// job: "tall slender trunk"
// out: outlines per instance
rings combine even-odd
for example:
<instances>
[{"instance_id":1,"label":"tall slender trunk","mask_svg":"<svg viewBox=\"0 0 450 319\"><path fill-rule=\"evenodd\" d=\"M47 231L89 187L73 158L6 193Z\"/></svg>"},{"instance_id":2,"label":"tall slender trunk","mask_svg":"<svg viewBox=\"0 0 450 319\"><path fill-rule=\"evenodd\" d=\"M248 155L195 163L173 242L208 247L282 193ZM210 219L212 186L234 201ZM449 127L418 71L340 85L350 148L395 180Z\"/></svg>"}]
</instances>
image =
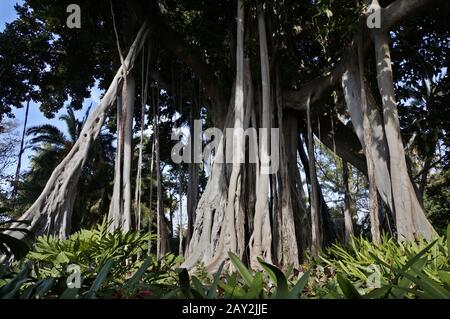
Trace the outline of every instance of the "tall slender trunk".
<instances>
[{"instance_id":1,"label":"tall slender trunk","mask_svg":"<svg viewBox=\"0 0 450 319\"><path fill-rule=\"evenodd\" d=\"M153 215L152 211L153 205L153 180L154 174L155 146L155 142L154 133L153 131L152 144L150 159L150 179L149 200L149 206L148 227L148 232L150 236L148 243L148 255L152 254L151 253L152 243L152 233ZM152 99L153 103L154 99Z\"/></svg>"},{"instance_id":2,"label":"tall slender trunk","mask_svg":"<svg viewBox=\"0 0 450 319\"><path fill-rule=\"evenodd\" d=\"M156 91L156 103L153 110L154 118L155 132L154 130L155 142L155 160L157 183L157 259L162 258L169 250L169 246L168 229L165 218L164 209L162 187L161 170L160 155L159 132L159 89L157 86Z\"/></svg>"},{"instance_id":3,"label":"tall slender trunk","mask_svg":"<svg viewBox=\"0 0 450 319\"><path fill-rule=\"evenodd\" d=\"M194 152L196 152L195 145L191 140L196 140L199 136L195 136L194 121L197 115L198 101L194 101L190 114L190 118L191 156L191 160L188 166L188 170L189 178L187 194L187 216L188 220L186 241L186 246L187 248L192 237L193 228L195 217L195 212L197 207L198 195L198 164L194 163Z\"/></svg>"},{"instance_id":4,"label":"tall slender trunk","mask_svg":"<svg viewBox=\"0 0 450 319\"><path fill-rule=\"evenodd\" d=\"M419 191L422 197L422 199L425 194L425 191L428 180L428 176L431 168L431 164L433 159L434 152L435 147L433 146L432 145L433 151L429 153L433 155L429 155L426 159L424 163L423 170L423 172L420 177L419 187Z\"/></svg>"},{"instance_id":5,"label":"tall slender trunk","mask_svg":"<svg viewBox=\"0 0 450 319\"><path fill-rule=\"evenodd\" d=\"M408 174L403 143L401 136L400 126L393 82L392 64L389 46L389 38L387 33L380 30L373 30L374 38L374 45L376 54L378 87L382 98L385 132L390 155L390 168L393 194L395 209L395 216L398 236L399 240L412 239L422 236L428 239L436 235L434 228L427 219L425 213L418 200L410 178ZM373 3L379 7L377 0L373 0Z\"/></svg>"},{"instance_id":6,"label":"tall slender trunk","mask_svg":"<svg viewBox=\"0 0 450 319\"><path fill-rule=\"evenodd\" d=\"M178 222L179 232L179 246L178 253L181 257L183 254L183 207L182 192L183 194L182 182L182 178L181 171L180 169L179 184L179 218Z\"/></svg>"},{"instance_id":7,"label":"tall slender trunk","mask_svg":"<svg viewBox=\"0 0 450 319\"><path fill-rule=\"evenodd\" d=\"M122 187L123 147L123 123L122 102L121 97L118 97L116 102L117 106L117 142L115 164L114 180L113 193L110 203L108 219L110 223L109 226L109 230L112 231L121 227L121 222L123 214L123 208L122 204L123 200Z\"/></svg>"},{"instance_id":8,"label":"tall slender trunk","mask_svg":"<svg viewBox=\"0 0 450 319\"><path fill-rule=\"evenodd\" d=\"M319 202L318 193L317 176L315 162L314 147L314 143L312 130L311 123L310 100L308 96L307 105L307 124L308 146L309 173L310 177L311 193L311 202L310 206L311 220L311 253L313 256L317 256L321 250L322 244L322 240L320 231Z\"/></svg>"},{"instance_id":9,"label":"tall slender trunk","mask_svg":"<svg viewBox=\"0 0 450 319\"><path fill-rule=\"evenodd\" d=\"M150 62L150 56L151 52L149 49L146 69L145 66L145 56L143 52L142 57L142 73L141 84L142 88L141 93L141 121L140 134L139 151L138 160L136 181L135 194L135 214L136 218L135 221L137 230L141 230L141 216L142 212L141 208L142 186L142 175L143 155L144 139L145 117L145 112L147 103L148 93L148 82Z\"/></svg>"},{"instance_id":10,"label":"tall slender trunk","mask_svg":"<svg viewBox=\"0 0 450 319\"><path fill-rule=\"evenodd\" d=\"M278 257L278 263L283 266L291 266L298 267L299 259L294 216L293 202L289 172L287 144L284 134L280 134L280 141L279 145L280 149L280 177L279 190L281 198L280 217L281 221L279 225L281 232L281 256ZM277 69L276 80L276 103L279 129L282 133L284 130L284 123L282 105L282 99L280 77L278 70Z\"/></svg>"},{"instance_id":11,"label":"tall slender trunk","mask_svg":"<svg viewBox=\"0 0 450 319\"><path fill-rule=\"evenodd\" d=\"M131 230L132 224L132 218L131 209L132 205L131 178L131 169L133 149L133 119L135 99L135 94L136 84L133 76L129 76L127 80L127 84L126 105L124 102L125 110L125 125L124 136L123 177L123 217L122 228L125 232Z\"/></svg>"},{"instance_id":12,"label":"tall slender trunk","mask_svg":"<svg viewBox=\"0 0 450 319\"><path fill-rule=\"evenodd\" d=\"M363 40L363 36L361 35L358 42L358 56L359 74L361 93L361 106L363 118L364 141L367 166L369 189L369 203L372 241L377 245L380 241L380 227L376 179L374 167L372 151L373 139L371 126L369 118L369 112L364 80L365 79L364 72Z\"/></svg>"},{"instance_id":13,"label":"tall slender trunk","mask_svg":"<svg viewBox=\"0 0 450 319\"><path fill-rule=\"evenodd\" d=\"M272 236L270 221L269 192L269 175L267 171L269 164L269 148L271 124L271 96L270 71L267 41L266 26L264 9L262 3L258 3L257 8L259 39L261 67L262 91L262 110L261 114L262 120L262 128L260 140L260 165L258 175L254 223L251 246L251 266L255 268L259 267L256 257L261 257L271 263L272 258L271 254Z\"/></svg>"},{"instance_id":14,"label":"tall slender trunk","mask_svg":"<svg viewBox=\"0 0 450 319\"><path fill-rule=\"evenodd\" d=\"M342 176L344 188L344 239L347 244L351 238L354 234L353 223L353 211L354 213L353 197L351 191L351 187L349 177L350 176L349 171L348 163L342 160Z\"/></svg>"},{"instance_id":15,"label":"tall slender trunk","mask_svg":"<svg viewBox=\"0 0 450 319\"><path fill-rule=\"evenodd\" d=\"M131 230L131 169L132 157L133 127L133 120L135 97L135 81L133 76L128 75L127 80L124 84L122 91L120 113L118 117L119 130L118 135L114 188L113 195L110 206L109 217L111 223L110 230L121 229L125 232Z\"/></svg>"},{"instance_id":16,"label":"tall slender trunk","mask_svg":"<svg viewBox=\"0 0 450 319\"><path fill-rule=\"evenodd\" d=\"M22 158L24 150L24 143L26 134L28 118L29 113L30 99L28 99L26 105L23 130L21 140L18 157L18 161L15 175L13 192L12 197L15 204L15 199L17 192L18 183L20 178L20 174L21 168Z\"/></svg>"}]
</instances>

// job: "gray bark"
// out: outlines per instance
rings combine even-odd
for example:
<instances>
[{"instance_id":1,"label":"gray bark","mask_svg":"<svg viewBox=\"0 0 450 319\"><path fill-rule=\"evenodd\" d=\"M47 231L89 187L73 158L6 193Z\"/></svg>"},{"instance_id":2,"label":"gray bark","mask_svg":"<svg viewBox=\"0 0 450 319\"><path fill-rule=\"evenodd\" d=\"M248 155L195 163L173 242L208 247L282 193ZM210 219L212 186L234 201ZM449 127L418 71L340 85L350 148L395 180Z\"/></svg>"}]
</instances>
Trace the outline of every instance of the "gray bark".
<instances>
[{"instance_id":1,"label":"gray bark","mask_svg":"<svg viewBox=\"0 0 450 319\"><path fill-rule=\"evenodd\" d=\"M345 242L348 243L353 235L354 235L353 222L354 205L349 176L349 170L348 163L342 160L342 174L344 189L344 230Z\"/></svg>"},{"instance_id":2,"label":"gray bark","mask_svg":"<svg viewBox=\"0 0 450 319\"><path fill-rule=\"evenodd\" d=\"M163 257L170 249L169 245L168 228L164 212L164 208L162 188L162 181L161 170L160 155L159 132L159 96L160 92L158 87L156 87L156 103L153 108L154 122L155 153L156 178L157 186L157 207L156 211L157 221L157 258L159 259Z\"/></svg>"},{"instance_id":3,"label":"gray bark","mask_svg":"<svg viewBox=\"0 0 450 319\"><path fill-rule=\"evenodd\" d=\"M260 2L257 8L261 66L262 92L262 123L263 135L260 141L260 168L257 184L256 200L254 222L253 232L251 241L250 256L251 265L254 269L260 267L256 257L260 257L270 262L272 258L271 253L272 232L270 222L269 201L268 197L269 191L269 177L268 173L264 171L264 166L268 166L270 136L271 122L271 109L270 105L271 101L270 69L269 62L265 16L263 6Z\"/></svg>"},{"instance_id":4,"label":"gray bark","mask_svg":"<svg viewBox=\"0 0 450 319\"><path fill-rule=\"evenodd\" d=\"M374 32L374 41L377 65L377 75L378 85L382 99L383 106L384 124L390 156L390 167L392 187L395 209L395 215L398 238L400 240L411 239L422 237L429 239L436 236L436 232L426 217L425 213L418 200L407 169L404 147L401 136L399 119L394 90L392 69L389 45L389 39L387 33L378 30Z\"/></svg>"},{"instance_id":5,"label":"gray bark","mask_svg":"<svg viewBox=\"0 0 450 319\"><path fill-rule=\"evenodd\" d=\"M65 238L69 235L71 226L71 220L77 184L84 164L87 158L90 147L98 136L109 109L116 99L118 87L123 78L123 67L120 67L107 91L99 104L96 108L89 116L78 139L71 150L53 172L40 196L20 219L31 221L30 229L37 235L53 235L61 238ZM132 66L137 55L141 49L148 33L147 24L143 24L125 60L125 64L128 69ZM23 238L23 233L14 232L12 235L17 238Z\"/></svg>"},{"instance_id":6,"label":"gray bark","mask_svg":"<svg viewBox=\"0 0 450 319\"><path fill-rule=\"evenodd\" d=\"M307 123L308 145L308 150L309 170L311 190L310 196L311 196L310 212L311 216L311 252L312 256L318 256L322 246L322 240L320 231L321 227L320 226L318 190L316 169L315 165L314 146L314 139L311 126L310 105L310 100L308 97L307 104Z\"/></svg>"},{"instance_id":7,"label":"gray bark","mask_svg":"<svg viewBox=\"0 0 450 319\"><path fill-rule=\"evenodd\" d=\"M373 142L372 130L370 120L368 116L369 112L364 80L364 71L363 40L362 35L359 40L358 49L358 60L360 81L361 97L361 105L363 120L363 134L367 164L368 179L369 185L369 210L371 226L371 231L372 241L377 245L380 241L380 226L378 205L378 201L376 181L376 177L374 167L374 158L372 154Z\"/></svg>"}]
</instances>

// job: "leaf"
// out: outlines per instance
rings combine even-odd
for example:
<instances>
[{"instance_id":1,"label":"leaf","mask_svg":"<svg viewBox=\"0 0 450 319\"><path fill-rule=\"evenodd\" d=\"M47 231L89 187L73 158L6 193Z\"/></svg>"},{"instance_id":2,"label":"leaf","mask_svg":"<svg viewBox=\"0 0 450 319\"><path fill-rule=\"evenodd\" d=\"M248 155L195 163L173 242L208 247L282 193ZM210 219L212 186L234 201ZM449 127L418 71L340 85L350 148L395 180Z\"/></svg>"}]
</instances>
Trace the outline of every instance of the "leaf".
<instances>
[{"instance_id":1,"label":"leaf","mask_svg":"<svg viewBox=\"0 0 450 319\"><path fill-rule=\"evenodd\" d=\"M26 255L30 249L28 245L23 241L9 235L4 234L0 233L0 244L3 244L7 246L10 250L14 257L18 259L21 259L26 256ZM5 252L3 253L7 254L9 253Z\"/></svg>"},{"instance_id":2,"label":"leaf","mask_svg":"<svg viewBox=\"0 0 450 319\"><path fill-rule=\"evenodd\" d=\"M69 258L67 256L64 252L60 252L56 257L55 259L55 263L58 264L65 264L70 262Z\"/></svg>"},{"instance_id":3,"label":"leaf","mask_svg":"<svg viewBox=\"0 0 450 319\"><path fill-rule=\"evenodd\" d=\"M50 291L53 286L55 281L54 278L46 278L41 281L39 285L36 285L36 295L35 293L36 298L40 299L40 298L44 297L47 292Z\"/></svg>"},{"instance_id":4,"label":"leaf","mask_svg":"<svg viewBox=\"0 0 450 319\"><path fill-rule=\"evenodd\" d=\"M218 284L220 280L220 277L222 273L224 265L225 265L225 261L223 261L219 267L219 268L215 275L214 274L214 278L210 288L209 289L207 296L208 299L215 299L216 297L217 290Z\"/></svg>"},{"instance_id":5,"label":"leaf","mask_svg":"<svg viewBox=\"0 0 450 319\"><path fill-rule=\"evenodd\" d=\"M25 283L28 279L28 275L30 270L30 266L26 265L17 275L17 276L8 283L2 287L0 289L0 298L5 299L13 299L23 283Z\"/></svg>"},{"instance_id":6,"label":"leaf","mask_svg":"<svg viewBox=\"0 0 450 319\"><path fill-rule=\"evenodd\" d=\"M192 279L192 284L194 285L195 289L193 289L191 288L192 293L198 295L196 296L201 297L198 299L202 299L206 298L206 292L205 294L206 289L204 286L197 277L193 276Z\"/></svg>"},{"instance_id":7,"label":"leaf","mask_svg":"<svg viewBox=\"0 0 450 319\"><path fill-rule=\"evenodd\" d=\"M219 287L223 289L227 295L226 299L233 298L243 299L245 295L243 291L238 287L235 285L229 285L222 282L220 282L219 285Z\"/></svg>"},{"instance_id":8,"label":"leaf","mask_svg":"<svg viewBox=\"0 0 450 319\"><path fill-rule=\"evenodd\" d=\"M86 295L86 299L93 299L107 277L114 263L114 260L110 259L104 264L104 265L99 272L90 289Z\"/></svg>"},{"instance_id":9,"label":"leaf","mask_svg":"<svg viewBox=\"0 0 450 319\"><path fill-rule=\"evenodd\" d=\"M450 272L442 271L438 271L439 278L443 281L442 282L446 284L448 288L446 289L450 289Z\"/></svg>"},{"instance_id":10,"label":"leaf","mask_svg":"<svg viewBox=\"0 0 450 319\"><path fill-rule=\"evenodd\" d=\"M302 275L302 276L297 282L296 284L289 293L287 297L287 299L297 299L299 295L300 295L308 281L310 273L308 272L307 272Z\"/></svg>"},{"instance_id":11,"label":"leaf","mask_svg":"<svg viewBox=\"0 0 450 319\"><path fill-rule=\"evenodd\" d=\"M262 273L256 273L253 280L252 284L243 298L246 299L256 299L262 294L264 286L264 279Z\"/></svg>"},{"instance_id":12,"label":"leaf","mask_svg":"<svg viewBox=\"0 0 450 319\"><path fill-rule=\"evenodd\" d=\"M447 229L447 245L448 261L450 265L450 224L449 222Z\"/></svg>"},{"instance_id":13,"label":"leaf","mask_svg":"<svg viewBox=\"0 0 450 319\"><path fill-rule=\"evenodd\" d=\"M349 280L344 276L340 274L337 274L337 279L339 286L341 289L346 298L351 299L361 299L361 296L357 290Z\"/></svg>"},{"instance_id":14,"label":"leaf","mask_svg":"<svg viewBox=\"0 0 450 319\"><path fill-rule=\"evenodd\" d=\"M142 265L136 273L126 282L124 286L124 290L128 290L137 285L145 273L148 268L150 267L152 260L152 258L151 257L147 257L144 261Z\"/></svg>"},{"instance_id":15,"label":"leaf","mask_svg":"<svg viewBox=\"0 0 450 319\"><path fill-rule=\"evenodd\" d=\"M251 286L253 281L253 277L249 270L247 268L241 261L238 256L237 256L231 252L228 253L228 254L231 261L236 268L237 269L247 285Z\"/></svg>"},{"instance_id":16,"label":"leaf","mask_svg":"<svg viewBox=\"0 0 450 319\"><path fill-rule=\"evenodd\" d=\"M272 282L272 283L276 284L277 280L277 278L274 272L269 268L264 270L268 273L267 274ZM264 262L260 257L257 257L257 259L260 264Z\"/></svg>"},{"instance_id":17,"label":"leaf","mask_svg":"<svg viewBox=\"0 0 450 319\"><path fill-rule=\"evenodd\" d=\"M77 288L68 288L60 295L59 299L76 299L79 289Z\"/></svg>"},{"instance_id":18,"label":"leaf","mask_svg":"<svg viewBox=\"0 0 450 319\"><path fill-rule=\"evenodd\" d=\"M181 269L180 269L178 274L179 278L180 286L182 290L182 291L187 298L191 298L191 291L189 275L187 269L183 268Z\"/></svg>"},{"instance_id":19,"label":"leaf","mask_svg":"<svg viewBox=\"0 0 450 319\"><path fill-rule=\"evenodd\" d=\"M275 281L274 283L277 287L276 295L275 298L279 299L283 299L287 298L288 294L288 286L286 277L280 269L273 265L271 265L261 260L259 260L260 263L267 273L272 273L273 274L271 278L275 277Z\"/></svg>"},{"instance_id":20,"label":"leaf","mask_svg":"<svg viewBox=\"0 0 450 319\"><path fill-rule=\"evenodd\" d=\"M384 299L390 290L391 288L391 286L387 285L389 286L384 286L373 290L363 296L364 299Z\"/></svg>"}]
</instances>

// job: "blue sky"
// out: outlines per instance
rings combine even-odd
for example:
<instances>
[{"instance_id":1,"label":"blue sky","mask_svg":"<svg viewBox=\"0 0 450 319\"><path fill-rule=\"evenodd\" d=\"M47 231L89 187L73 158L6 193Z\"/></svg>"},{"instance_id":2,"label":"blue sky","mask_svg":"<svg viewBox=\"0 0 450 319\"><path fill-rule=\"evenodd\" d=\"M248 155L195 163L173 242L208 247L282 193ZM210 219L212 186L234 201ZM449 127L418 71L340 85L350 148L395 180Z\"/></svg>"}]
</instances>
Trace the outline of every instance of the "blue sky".
<instances>
[{"instance_id":1,"label":"blue sky","mask_svg":"<svg viewBox=\"0 0 450 319\"><path fill-rule=\"evenodd\" d=\"M59 121L58 117L66 112L64 107L53 119L46 119L39 110L39 104L35 103L31 103L27 127L45 124L51 124L66 132L66 129L63 122ZM4 30L5 24L14 21L17 16L14 7L16 3L22 4L24 0L0 0L0 32ZM98 89L94 88L91 94L91 98L85 101L83 110L77 111L76 114L78 118L82 118L84 115L87 108L92 102L93 108L99 100L101 93ZM25 109L24 107L20 109L14 109L13 113L18 126L18 131L20 135L22 133L25 113ZM29 158L31 153L26 151L23 157L22 171L28 169L30 164ZM15 171L15 167L11 167L10 170Z\"/></svg>"}]
</instances>

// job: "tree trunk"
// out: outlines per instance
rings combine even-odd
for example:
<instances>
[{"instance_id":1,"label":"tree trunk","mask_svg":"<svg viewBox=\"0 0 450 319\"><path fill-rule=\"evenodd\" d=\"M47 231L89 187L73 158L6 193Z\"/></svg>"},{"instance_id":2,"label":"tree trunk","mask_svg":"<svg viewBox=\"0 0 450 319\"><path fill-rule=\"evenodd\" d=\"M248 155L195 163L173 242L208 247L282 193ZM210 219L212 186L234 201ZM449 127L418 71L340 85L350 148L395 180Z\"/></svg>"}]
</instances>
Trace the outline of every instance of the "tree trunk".
<instances>
[{"instance_id":1,"label":"tree trunk","mask_svg":"<svg viewBox=\"0 0 450 319\"><path fill-rule=\"evenodd\" d=\"M407 169L404 148L401 136L400 126L393 83L393 78L388 36L386 32L379 31L374 31L374 41L377 65L377 75L378 85L382 99L383 105L384 124L390 156L390 168L393 194L395 209L395 215L398 238L399 240L412 239L422 237L429 239L436 236L436 232L426 217L425 213L418 200Z\"/></svg>"},{"instance_id":2,"label":"tree trunk","mask_svg":"<svg viewBox=\"0 0 450 319\"><path fill-rule=\"evenodd\" d=\"M369 114L366 92L365 89L364 74L363 39L361 35L358 42L358 56L359 74L361 93L361 105L363 120L364 141L367 166L369 189L369 203L372 241L376 244L380 244L380 226L378 205L378 201L376 181L373 159L374 158L371 152L373 147L373 139L371 126L368 114Z\"/></svg>"},{"instance_id":3,"label":"tree trunk","mask_svg":"<svg viewBox=\"0 0 450 319\"><path fill-rule=\"evenodd\" d=\"M278 226L281 231L281 246L280 244L281 252L277 259L278 263L282 266L293 266L297 269L299 262L299 250L297 244L293 206L293 200L291 190L290 176L288 161L288 153L284 134L280 134L280 141L279 145L280 149L280 175L279 192L281 195L281 206L279 212L281 221ZM276 102L279 130L284 133L284 123L282 105L282 95L279 74L277 71L276 80Z\"/></svg>"},{"instance_id":4,"label":"tree trunk","mask_svg":"<svg viewBox=\"0 0 450 319\"><path fill-rule=\"evenodd\" d=\"M297 241L299 262L302 262L305 252L310 248L311 232L311 227L308 215L305 201L306 197L303 188L304 185L300 174L297 160L298 136L298 119L288 114L284 118L283 123L283 127L286 150L287 171L289 179L292 198L292 204L294 212L294 223Z\"/></svg>"},{"instance_id":5,"label":"tree trunk","mask_svg":"<svg viewBox=\"0 0 450 319\"><path fill-rule=\"evenodd\" d=\"M155 151L156 179L157 177L157 208L156 212L157 216L157 258L160 259L168 252L170 248L169 246L168 229L164 212L163 196L162 189L161 170L160 155L159 132L159 96L160 92L158 87L156 87L156 103L153 110L154 120Z\"/></svg>"},{"instance_id":6,"label":"tree trunk","mask_svg":"<svg viewBox=\"0 0 450 319\"><path fill-rule=\"evenodd\" d=\"M137 169L136 183L135 192L135 212L136 220L135 218L136 228L139 231L141 228L141 215L142 211L141 209L142 187L142 174L143 156L144 138L145 118L145 114L147 102L148 94L148 89L149 73L151 52L149 49L147 62L147 66L145 68L145 63L144 54L142 54L142 73L141 84L142 88L141 93L141 123L140 132L139 153ZM146 69L144 73L144 68Z\"/></svg>"},{"instance_id":7,"label":"tree trunk","mask_svg":"<svg viewBox=\"0 0 450 319\"><path fill-rule=\"evenodd\" d=\"M150 236L149 240L148 241L148 255L152 254L151 253L152 243L152 230L153 216L152 212L153 202L153 189L154 165L155 155L154 157L155 151L155 136L153 131L152 146L150 158L150 179L149 200L149 206L148 227L148 232ZM155 104L152 106L155 107ZM152 103L154 100L153 98Z\"/></svg>"},{"instance_id":8,"label":"tree trunk","mask_svg":"<svg viewBox=\"0 0 450 319\"><path fill-rule=\"evenodd\" d=\"M110 230L121 229L125 232L131 230L131 171L132 153L133 131L133 120L135 97L135 81L133 76L128 75L122 90L121 109L120 115L118 120L119 128L117 142L116 168L115 173L114 189L110 207L109 220L111 221Z\"/></svg>"},{"instance_id":9,"label":"tree trunk","mask_svg":"<svg viewBox=\"0 0 450 319\"><path fill-rule=\"evenodd\" d=\"M349 172L348 163L342 160L342 176L344 188L344 228L345 242L348 243L351 238L354 234L353 223L353 217L354 207L349 178Z\"/></svg>"},{"instance_id":10,"label":"tree trunk","mask_svg":"<svg viewBox=\"0 0 450 319\"><path fill-rule=\"evenodd\" d=\"M317 177L315 164L314 145L313 135L311 125L310 99L308 97L307 104L307 123L308 145L309 173L310 177L311 193L311 202L310 206L311 222L312 227L311 230L311 252L312 256L318 256L322 246L322 240L320 230L319 208L318 193Z\"/></svg>"},{"instance_id":11,"label":"tree trunk","mask_svg":"<svg viewBox=\"0 0 450 319\"><path fill-rule=\"evenodd\" d=\"M131 168L133 148L133 119L135 99L135 90L136 86L134 77L130 76L127 79L127 87L125 116L124 147L123 152L124 150L123 177L123 192L124 196L123 201L123 217L122 228L125 232L131 230L131 222L132 218L131 213L132 202L131 187Z\"/></svg>"},{"instance_id":12,"label":"tree trunk","mask_svg":"<svg viewBox=\"0 0 450 319\"><path fill-rule=\"evenodd\" d=\"M243 1L239 0L237 4L237 34L236 57L236 73L234 101L234 115L233 136L227 136L228 139L232 139L233 144L232 170L228 187L226 208L217 250L214 252L214 256L210 263L207 264L207 268L213 271L218 268L219 264L227 258L227 252L232 252L242 258L243 254L243 249L244 235L242 231L244 225L239 225L237 221L242 220L243 212L243 208L241 204L241 181L241 168L244 158L244 137L243 133L244 111L244 28L245 18Z\"/></svg>"},{"instance_id":13,"label":"tree trunk","mask_svg":"<svg viewBox=\"0 0 450 319\"><path fill-rule=\"evenodd\" d=\"M182 183L181 172L180 170L179 183L179 220L178 224L179 228L179 247L178 252L179 256L183 256L183 217L182 213L183 213L182 209L183 205L182 196Z\"/></svg>"},{"instance_id":14,"label":"tree trunk","mask_svg":"<svg viewBox=\"0 0 450 319\"><path fill-rule=\"evenodd\" d=\"M257 186L255 211L253 232L250 253L251 266L254 268L259 268L259 264L256 257L261 257L269 262L272 260L271 251L272 234L270 222L269 201L268 197L269 191L269 176L268 172L269 160L269 147L271 123L271 98L270 71L267 41L265 17L263 6L260 2L257 7L258 24L260 48L261 69L262 89L262 130L260 140L260 168Z\"/></svg>"},{"instance_id":15,"label":"tree trunk","mask_svg":"<svg viewBox=\"0 0 450 319\"><path fill-rule=\"evenodd\" d=\"M40 196L20 219L31 221L31 226L27 228L33 231L35 235L53 235L61 238L65 238L69 235L71 226L71 220L77 184L84 164L87 158L90 147L98 136L109 109L115 101L119 85L123 78L124 68L121 66L108 89L97 108L90 114L83 128L79 138L74 145L70 152L56 168L52 174ZM128 70L134 63L135 58L141 49L144 43L148 33L147 24L143 24L125 60L125 65ZM13 232L12 235L18 238L24 238L24 233Z\"/></svg>"},{"instance_id":16,"label":"tree trunk","mask_svg":"<svg viewBox=\"0 0 450 319\"><path fill-rule=\"evenodd\" d=\"M27 100L25 115L23 131L19 150L17 167L16 170L12 198L15 204L17 191L18 184L20 177L21 166L23 153L24 151L24 143L26 134L28 118L30 102L30 99Z\"/></svg>"},{"instance_id":17,"label":"tree trunk","mask_svg":"<svg viewBox=\"0 0 450 319\"><path fill-rule=\"evenodd\" d=\"M369 123L372 131L372 145L369 155L365 154L367 164L367 156L372 156L373 167L376 178L375 182L377 187L378 192L383 200L392 212L394 211L391 182L391 178L389 170L389 151L387 144L382 117L376 105L375 99L371 92L370 88L366 84L365 88ZM351 118L353 127L360 142L364 150L366 151L364 135L364 118L361 106L361 83L356 54L354 56L343 75L342 80L342 85L348 111Z\"/></svg>"},{"instance_id":18,"label":"tree trunk","mask_svg":"<svg viewBox=\"0 0 450 319\"><path fill-rule=\"evenodd\" d=\"M198 183L199 181L198 176L199 172L198 165L194 161L194 152L196 152L195 145L191 140L196 140L199 136L195 136L194 121L197 115L198 100L193 105L190 115L190 121L191 153L190 162L188 165L189 180L187 194L187 216L188 220L186 242L186 251L192 237L194 221L195 219L195 212L197 207L198 197Z\"/></svg>"}]
</instances>

